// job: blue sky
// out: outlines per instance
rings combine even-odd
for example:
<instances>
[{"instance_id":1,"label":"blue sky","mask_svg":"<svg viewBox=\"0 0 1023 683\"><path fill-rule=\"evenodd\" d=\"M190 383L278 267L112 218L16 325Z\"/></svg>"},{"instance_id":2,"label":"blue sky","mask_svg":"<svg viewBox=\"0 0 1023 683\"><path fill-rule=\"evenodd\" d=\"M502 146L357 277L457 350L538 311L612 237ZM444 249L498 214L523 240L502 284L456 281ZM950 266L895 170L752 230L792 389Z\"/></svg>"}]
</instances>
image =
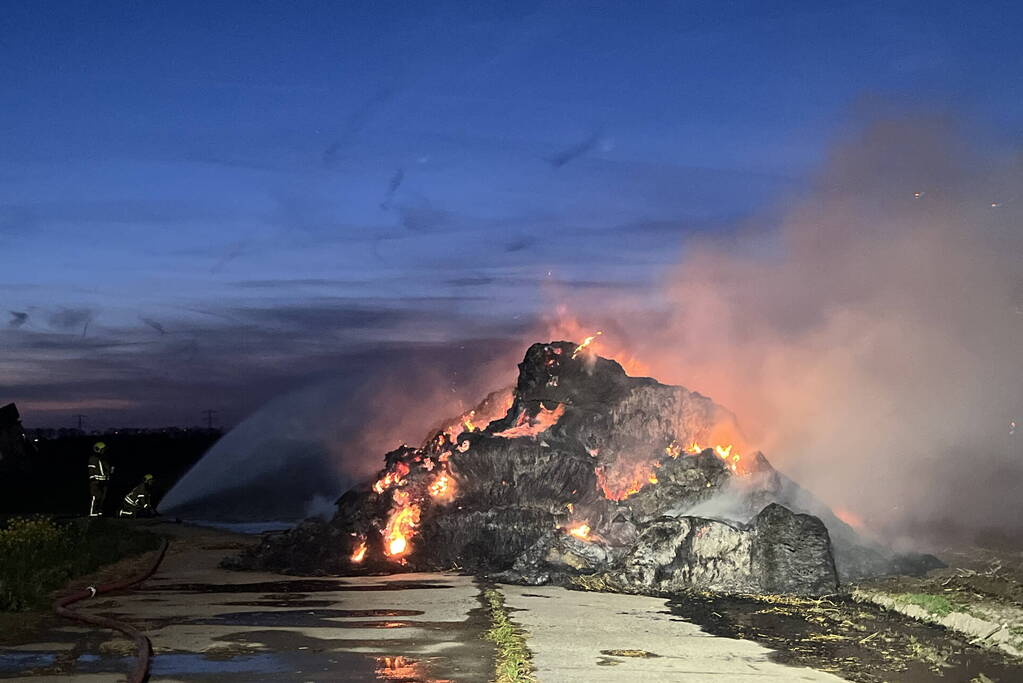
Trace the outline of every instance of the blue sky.
<instances>
[{"instance_id":1,"label":"blue sky","mask_svg":"<svg viewBox=\"0 0 1023 683\"><path fill-rule=\"evenodd\" d=\"M0 23L0 402L18 401L29 425L65 425L80 411L96 425L196 423L202 407L220 408L232 423L266 400L321 376L476 339L514 340L550 302L545 289L552 282L569 300L574 290L653 286L695 234L726 233L752 217L770 231L772 208L803 189L832 142L866 110L911 108L965 116L980 130L1017 131L1023 121L1021 11L1011 3L835 2L523 2L345 3L9 2Z\"/></svg>"}]
</instances>

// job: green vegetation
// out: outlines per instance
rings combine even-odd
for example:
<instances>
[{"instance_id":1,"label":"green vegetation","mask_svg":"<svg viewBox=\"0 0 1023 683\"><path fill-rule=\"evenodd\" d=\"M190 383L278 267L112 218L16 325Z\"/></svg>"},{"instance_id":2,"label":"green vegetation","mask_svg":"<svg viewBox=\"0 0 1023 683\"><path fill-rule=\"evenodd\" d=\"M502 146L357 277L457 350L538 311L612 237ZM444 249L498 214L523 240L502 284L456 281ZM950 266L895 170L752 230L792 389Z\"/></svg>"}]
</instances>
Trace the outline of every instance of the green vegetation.
<instances>
[{"instance_id":1,"label":"green vegetation","mask_svg":"<svg viewBox=\"0 0 1023 683\"><path fill-rule=\"evenodd\" d=\"M75 577L91 573L103 566L127 557L158 549L161 537L148 532L134 530L112 520L99 519L83 520L60 524L47 517L16 518L8 519L0 530L0 611L20 611L44 608L51 599L51 593Z\"/></svg>"},{"instance_id":2,"label":"green vegetation","mask_svg":"<svg viewBox=\"0 0 1023 683\"><path fill-rule=\"evenodd\" d=\"M893 596L896 602L904 604L909 604L919 606L928 612L937 616L945 616L954 611L958 611L958 607L946 597L938 595L923 593L904 593Z\"/></svg>"},{"instance_id":3,"label":"green vegetation","mask_svg":"<svg viewBox=\"0 0 1023 683\"><path fill-rule=\"evenodd\" d=\"M497 648L495 671L495 683L534 683L535 679L532 675L531 656L527 647L524 633L513 625L509 618L503 595L497 590L493 588L484 590L484 601L491 623L491 627L484 636L487 640L494 642Z\"/></svg>"},{"instance_id":4,"label":"green vegetation","mask_svg":"<svg viewBox=\"0 0 1023 683\"><path fill-rule=\"evenodd\" d=\"M569 582L575 588L586 591L595 592L606 592L615 593L620 592L618 585L608 574L594 574L570 577Z\"/></svg>"}]
</instances>

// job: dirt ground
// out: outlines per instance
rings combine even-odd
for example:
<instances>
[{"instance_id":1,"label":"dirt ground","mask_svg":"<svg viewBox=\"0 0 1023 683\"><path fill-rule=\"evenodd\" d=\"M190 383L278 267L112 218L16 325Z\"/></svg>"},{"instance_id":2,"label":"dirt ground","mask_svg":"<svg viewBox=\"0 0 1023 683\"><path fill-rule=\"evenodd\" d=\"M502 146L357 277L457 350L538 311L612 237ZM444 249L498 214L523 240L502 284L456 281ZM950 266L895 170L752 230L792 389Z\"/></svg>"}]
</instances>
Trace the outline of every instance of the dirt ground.
<instances>
[{"instance_id":1,"label":"dirt ground","mask_svg":"<svg viewBox=\"0 0 1023 683\"><path fill-rule=\"evenodd\" d=\"M704 594L693 594L672 599L668 604L674 615L699 624L712 634L753 640L775 650L775 661L806 666L833 673L852 681L870 682L977 681L1011 682L1023 680L1023 662L976 646L940 627L921 623L894 612L855 602L849 597L834 597L817 600L788 599L769 596L727 597Z\"/></svg>"},{"instance_id":2,"label":"dirt ground","mask_svg":"<svg viewBox=\"0 0 1023 683\"><path fill-rule=\"evenodd\" d=\"M843 594L818 601L780 598L768 596L727 597L698 594L678 597L670 602L673 614L697 622L711 633L751 639L775 649L777 661L801 664L832 672L853 681L875 682L960 681L1023 681L1023 659L1007 655L980 635L954 632L941 626L912 619L896 611L851 598L853 592L888 596L898 603L920 604L937 619L953 611L987 618L995 628L1005 629L1008 634L1023 634L1023 552L1013 547L962 546L943 550L938 556L950 566L921 577L900 576L861 582L843 588Z\"/></svg>"}]
</instances>

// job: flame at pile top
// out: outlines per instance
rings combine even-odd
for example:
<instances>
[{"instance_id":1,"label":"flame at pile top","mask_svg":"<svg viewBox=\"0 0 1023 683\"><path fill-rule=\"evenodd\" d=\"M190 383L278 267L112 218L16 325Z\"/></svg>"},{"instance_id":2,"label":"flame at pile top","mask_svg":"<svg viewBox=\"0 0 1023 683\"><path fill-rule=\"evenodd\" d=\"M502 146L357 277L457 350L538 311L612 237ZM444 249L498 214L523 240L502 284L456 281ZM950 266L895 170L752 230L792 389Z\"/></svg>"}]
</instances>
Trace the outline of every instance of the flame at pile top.
<instances>
[{"instance_id":1,"label":"flame at pile top","mask_svg":"<svg viewBox=\"0 0 1023 683\"><path fill-rule=\"evenodd\" d=\"M597 331L595 334L585 338L583 342L574 350L571 356L572 359L575 359L578 355L589 347L597 337L604 333L601 331Z\"/></svg>"},{"instance_id":2,"label":"flame at pile top","mask_svg":"<svg viewBox=\"0 0 1023 683\"><path fill-rule=\"evenodd\" d=\"M618 362L629 376L650 376L650 366L638 359L627 346L610 334L606 335L601 331L594 333L592 327L586 327L568 311L566 306L560 305L555 308L553 316L546 321L546 335L547 339L584 340L572 357L579 353L596 353L601 356Z\"/></svg>"}]
</instances>

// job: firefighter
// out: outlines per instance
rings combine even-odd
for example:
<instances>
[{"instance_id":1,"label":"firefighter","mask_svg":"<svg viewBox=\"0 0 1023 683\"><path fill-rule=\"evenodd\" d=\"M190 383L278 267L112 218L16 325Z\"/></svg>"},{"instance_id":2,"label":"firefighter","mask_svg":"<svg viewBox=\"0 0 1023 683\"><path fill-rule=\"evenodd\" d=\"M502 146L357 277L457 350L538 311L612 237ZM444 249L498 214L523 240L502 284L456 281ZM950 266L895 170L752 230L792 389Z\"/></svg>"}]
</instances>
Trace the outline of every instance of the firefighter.
<instances>
[{"instance_id":1,"label":"firefighter","mask_svg":"<svg viewBox=\"0 0 1023 683\"><path fill-rule=\"evenodd\" d=\"M142 482L125 495L122 507L118 516L125 517L130 517L151 516L156 513L152 506L152 490L153 475L146 473Z\"/></svg>"},{"instance_id":2,"label":"firefighter","mask_svg":"<svg viewBox=\"0 0 1023 683\"><path fill-rule=\"evenodd\" d=\"M90 499L89 517L98 517L103 515L103 508L109 482L113 474L113 468L105 457L106 445L103 441L94 444L93 453L90 457L88 463Z\"/></svg>"}]
</instances>

